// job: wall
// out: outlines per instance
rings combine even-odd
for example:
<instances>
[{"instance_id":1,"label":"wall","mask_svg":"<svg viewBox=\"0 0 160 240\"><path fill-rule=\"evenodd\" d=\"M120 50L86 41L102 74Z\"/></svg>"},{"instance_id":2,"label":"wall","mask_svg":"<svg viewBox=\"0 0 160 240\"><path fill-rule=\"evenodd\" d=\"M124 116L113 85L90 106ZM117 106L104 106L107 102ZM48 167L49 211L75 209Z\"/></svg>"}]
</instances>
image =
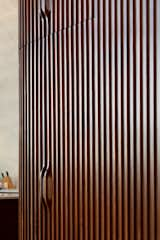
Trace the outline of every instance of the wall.
<instances>
[{"instance_id":1,"label":"wall","mask_svg":"<svg viewBox=\"0 0 160 240\"><path fill-rule=\"evenodd\" d=\"M0 172L3 171L8 170L14 179L18 177L18 128L19 122L18 91L18 31L18 0L6 0L4 1L0 1Z\"/></svg>"}]
</instances>

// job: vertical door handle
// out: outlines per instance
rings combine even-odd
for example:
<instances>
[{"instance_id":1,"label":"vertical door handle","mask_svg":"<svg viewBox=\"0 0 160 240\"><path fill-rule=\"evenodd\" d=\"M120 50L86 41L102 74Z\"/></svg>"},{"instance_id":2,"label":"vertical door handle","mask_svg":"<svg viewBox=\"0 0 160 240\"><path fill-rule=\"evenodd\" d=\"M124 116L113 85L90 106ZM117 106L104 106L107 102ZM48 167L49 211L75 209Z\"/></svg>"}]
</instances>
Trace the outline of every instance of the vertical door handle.
<instances>
[{"instance_id":1,"label":"vertical door handle","mask_svg":"<svg viewBox=\"0 0 160 240\"><path fill-rule=\"evenodd\" d=\"M42 14L46 15L47 17L49 15L51 10L50 7L50 0L41 0L41 10Z\"/></svg>"},{"instance_id":2,"label":"vertical door handle","mask_svg":"<svg viewBox=\"0 0 160 240\"><path fill-rule=\"evenodd\" d=\"M46 169L46 172L45 170L44 175L42 170L41 179L41 193L42 199L44 202L46 206L48 206L52 200L53 184L52 180L53 182L51 171L48 169Z\"/></svg>"}]
</instances>

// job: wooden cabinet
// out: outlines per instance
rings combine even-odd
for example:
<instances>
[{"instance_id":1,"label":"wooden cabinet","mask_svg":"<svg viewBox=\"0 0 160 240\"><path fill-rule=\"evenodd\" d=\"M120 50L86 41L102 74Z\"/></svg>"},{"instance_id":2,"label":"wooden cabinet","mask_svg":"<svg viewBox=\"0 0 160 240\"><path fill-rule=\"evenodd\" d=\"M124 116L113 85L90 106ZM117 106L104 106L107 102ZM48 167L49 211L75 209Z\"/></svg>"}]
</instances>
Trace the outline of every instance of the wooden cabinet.
<instances>
[{"instance_id":1,"label":"wooden cabinet","mask_svg":"<svg viewBox=\"0 0 160 240\"><path fill-rule=\"evenodd\" d=\"M20 1L20 148L20 240L78 239L93 240L117 240L160 239L160 190L160 154L159 150L160 136L159 94L160 86L160 75L158 67L160 63L160 48L158 44L160 37L159 2L155 0L143 1L122 0L84 1L80 0L74 1L40 1Z\"/></svg>"},{"instance_id":2,"label":"wooden cabinet","mask_svg":"<svg viewBox=\"0 0 160 240\"><path fill-rule=\"evenodd\" d=\"M18 199L3 199L5 200L0 199L0 238L3 239L8 240L12 239L13 240L17 240L18 238Z\"/></svg>"},{"instance_id":3,"label":"wooden cabinet","mask_svg":"<svg viewBox=\"0 0 160 240\"><path fill-rule=\"evenodd\" d=\"M85 0L87 1L77 0L74 1L70 0L53 0L28 0L22 1L20 0L19 5L19 46L20 48L27 44L31 42L37 41L42 38L59 31L63 31L64 29L72 27L73 25L77 25L88 20L95 18L96 14L96 0Z\"/></svg>"}]
</instances>

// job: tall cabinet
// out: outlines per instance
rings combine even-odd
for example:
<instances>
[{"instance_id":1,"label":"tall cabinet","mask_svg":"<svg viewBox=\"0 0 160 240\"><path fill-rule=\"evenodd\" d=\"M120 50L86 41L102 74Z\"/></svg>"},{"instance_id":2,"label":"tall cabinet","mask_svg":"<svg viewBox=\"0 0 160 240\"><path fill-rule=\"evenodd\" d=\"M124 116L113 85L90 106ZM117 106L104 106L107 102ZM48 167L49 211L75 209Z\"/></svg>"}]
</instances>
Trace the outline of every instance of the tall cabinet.
<instances>
[{"instance_id":1,"label":"tall cabinet","mask_svg":"<svg viewBox=\"0 0 160 240\"><path fill-rule=\"evenodd\" d=\"M160 1L156 0L19 0L19 30L20 128L20 191L19 214L19 240L25 240L152 240L160 240L160 106L160 9Z\"/></svg>"}]
</instances>

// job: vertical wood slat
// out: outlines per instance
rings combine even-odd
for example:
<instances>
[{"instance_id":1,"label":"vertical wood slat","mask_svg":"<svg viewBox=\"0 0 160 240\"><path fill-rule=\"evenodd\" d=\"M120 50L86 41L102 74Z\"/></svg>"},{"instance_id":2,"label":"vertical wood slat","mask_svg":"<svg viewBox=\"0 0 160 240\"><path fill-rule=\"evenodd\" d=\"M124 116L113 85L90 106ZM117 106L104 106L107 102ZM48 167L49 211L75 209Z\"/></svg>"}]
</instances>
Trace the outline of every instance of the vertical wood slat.
<instances>
[{"instance_id":1,"label":"vertical wood slat","mask_svg":"<svg viewBox=\"0 0 160 240\"><path fill-rule=\"evenodd\" d=\"M128 137L127 130L128 126L127 115L127 73L127 63L128 65L127 56L127 15L125 15L125 12L127 12L127 2L128 1L124 0L123 5L124 9L123 10L123 51L123 61L124 61L121 67L122 68L123 76L123 100L123 108L124 112L122 113L124 122L123 126L124 136L123 134L124 140L123 144L124 150L124 167L123 165L124 175L123 181L124 185L124 204L123 202L124 216L124 239L127 240L129 236L128 234L129 226L128 219L129 221L128 206L128 189L129 191L128 184L128 141Z\"/></svg>"},{"instance_id":2,"label":"vertical wood slat","mask_svg":"<svg viewBox=\"0 0 160 240\"><path fill-rule=\"evenodd\" d=\"M136 45L134 49L135 53L135 58L134 60L136 64L137 62L135 76L137 83L135 87L136 87L135 103L136 107L136 114L135 118L136 124L136 130L135 128L136 134L136 140L135 138L136 144L136 151L135 155L136 161L135 188L137 191L135 198L135 204L136 208L135 213L135 232L137 232L137 239L141 239L142 237L142 210L141 212L142 204L142 194L141 196L142 188L142 166L141 161L142 163L141 154L142 147L141 134L142 131L141 126L141 120L142 122L141 115L141 103L142 105L141 96L141 58L140 60L141 52L141 48L140 44L141 38L141 26L142 22L141 15L141 3L137 0L134 6L135 10L134 31L136 31Z\"/></svg>"},{"instance_id":3,"label":"vertical wood slat","mask_svg":"<svg viewBox=\"0 0 160 240\"><path fill-rule=\"evenodd\" d=\"M45 118L46 124L46 164L47 168L46 173L47 183L46 181L47 187L46 185L47 191L46 195L47 201L47 239L51 239L51 232L52 226L51 228L52 219L52 215L51 208L53 199L52 198L51 187L53 190L52 179L52 170L51 151L51 133L50 129L51 123L51 105L50 107L51 99L50 89L51 87L51 64L50 53L51 45L50 36L48 36L46 40L46 70L47 74L46 85L46 114L46 120ZM48 22L48 28L50 24Z\"/></svg>"},{"instance_id":4,"label":"vertical wood slat","mask_svg":"<svg viewBox=\"0 0 160 240\"><path fill-rule=\"evenodd\" d=\"M100 228L99 222L100 224L99 217L99 206L100 208L99 201L99 159L99 117L97 113L99 112L98 97L98 92L99 88L98 83L98 68L97 70L98 62L98 55L97 51L98 47L98 40L97 36L98 26L96 22L95 25L93 32L93 35L94 53L93 68L94 66L93 84L93 88L94 96L93 105L94 111L93 115L94 119L94 125L93 129L94 133L93 132L94 140L94 155L93 159L94 169L94 184L93 182L94 188L94 228L95 240L98 240L99 238L99 226Z\"/></svg>"},{"instance_id":5,"label":"vertical wood slat","mask_svg":"<svg viewBox=\"0 0 160 240\"><path fill-rule=\"evenodd\" d=\"M46 54L45 49L45 45L46 39L42 39L42 43L41 48L42 53L41 58L42 56L41 62L42 66L44 66L43 70L42 68L41 83L41 125L41 164L40 168L41 174L41 179L43 178L46 170L46 131L45 126L46 128L45 121L45 110L46 106L45 101L46 81L46 71L45 54ZM41 219L42 236L42 240L44 240L46 237L46 207L42 196L43 190L42 183L40 183L41 185L41 212L42 210Z\"/></svg>"},{"instance_id":6,"label":"vertical wood slat","mask_svg":"<svg viewBox=\"0 0 160 240\"><path fill-rule=\"evenodd\" d=\"M109 4L109 0L105 1L104 12L104 27L103 25L105 39L103 40L105 41L104 45L105 51L104 56L105 54L106 58L104 58L106 68L104 68L104 75L106 79L105 93L106 93L105 99L106 107L105 109L106 119L105 123L106 127L105 135L106 141L106 151L105 149L106 157L106 195L105 193L106 209L105 213L106 219L106 228L105 235L106 233L106 238L109 239L111 238L111 217L110 219L111 213L111 198L110 194L111 190L111 179L110 168L111 164L110 163L111 156L110 137L111 133L110 124L110 106L111 102L110 93L110 81L109 60L110 54L108 50L109 49L110 41L109 33L110 29L109 27L110 21L109 17L110 19L109 10L110 12Z\"/></svg>"},{"instance_id":7,"label":"vertical wood slat","mask_svg":"<svg viewBox=\"0 0 160 240\"><path fill-rule=\"evenodd\" d=\"M78 92L78 160L78 175L79 179L78 182L79 186L79 191L78 195L79 199L78 198L79 212L79 235L79 239L82 240L83 238L83 223L84 219L83 212L83 178L82 173L83 175L82 164L82 53L81 51L82 47L82 43L81 36L82 26L80 25L77 30L78 45L78 49L77 53L78 53L77 59L78 69Z\"/></svg>"},{"instance_id":8,"label":"vertical wood slat","mask_svg":"<svg viewBox=\"0 0 160 240\"><path fill-rule=\"evenodd\" d=\"M158 94L158 93L160 89L160 80L159 82L160 76L160 70L158 67L158 65L160 57L160 46L158 43L160 40L160 35L159 24L158 24L160 21L160 3L159 1L155 1L155 6L154 10L155 22L154 26L155 28L154 37L155 35L154 50L154 59L155 63L154 67L155 71L155 94L156 100L155 98L156 104L155 108L156 112L157 122L157 126L155 126L156 138L156 140L155 138L157 148L155 149L157 150L155 154L156 158L156 164L157 170L156 177L157 181L156 188L156 235L157 239L160 238L160 229L158 226L160 219L160 210L159 206L160 196L160 177L158 169L160 169L160 162L159 158L160 154L160 148L158 148L158 146L160 139L160 111L158 111L160 102L160 94Z\"/></svg>"},{"instance_id":9,"label":"vertical wood slat","mask_svg":"<svg viewBox=\"0 0 160 240\"><path fill-rule=\"evenodd\" d=\"M58 80L57 82L58 76L58 61L57 52L58 46L57 44L58 38L56 35L55 40L55 170L54 174L55 180L54 185L55 183L55 216L55 224L56 222L55 228L56 228L55 232L56 240L60 239L59 238L59 198L58 200L59 190L58 173L58 160L59 162L58 155L59 148L58 143L58 108Z\"/></svg>"},{"instance_id":10,"label":"vertical wood slat","mask_svg":"<svg viewBox=\"0 0 160 240\"><path fill-rule=\"evenodd\" d=\"M52 203L51 210L50 215L51 213L51 224L52 222L51 229L51 239L54 239L55 237L55 203L54 205L55 199L55 186L54 182L55 178L54 179L55 160L54 156L55 152L55 130L54 125L55 121L54 114L54 106L55 102L54 95L54 91L55 87L54 83L55 77L55 69L53 68L54 64L54 43L54 36L53 39L50 35L50 60L51 64L50 75L50 111L51 116L50 121L51 121L50 125L51 131L51 150L50 148L51 154L51 176L53 176L52 180L52 184L53 188L51 193L52 199Z\"/></svg>"},{"instance_id":11,"label":"vertical wood slat","mask_svg":"<svg viewBox=\"0 0 160 240\"><path fill-rule=\"evenodd\" d=\"M33 146L35 145L35 148L33 147L33 155L34 153L33 160L33 164L34 172L33 170L34 178L33 176L34 186L34 195L33 193L34 202L33 206L34 210L34 226L33 226L35 230L33 234L34 234L34 238L37 237L38 237L38 207L37 209L38 203L38 193L37 195L38 189L38 167L38 161L36 161L38 158L38 125L37 127L38 119L38 97L38 80L38 70L37 72L38 66L38 51L37 53L38 47L38 43L33 46L34 48L34 53L33 57L34 63L34 73L33 71L34 76L34 80L33 84L34 84L33 88L34 98L33 106L34 112L34 122L33 126L34 138L34 142Z\"/></svg>"},{"instance_id":12,"label":"vertical wood slat","mask_svg":"<svg viewBox=\"0 0 160 240\"><path fill-rule=\"evenodd\" d=\"M76 49L77 51L76 45L77 41L76 30L74 27L74 31L72 33L72 38L73 50L72 54L73 62L72 60L73 68L73 116L73 127L74 125L73 136L74 141L73 144L73 186L74 197L73 202L73 221L74 225L73 226L74 230L73 237L75 240L78 240L78 161L77 163L78 155L78 151L77 153L78 145L78 130L77 117L78 113L77 104L78 101L77 100L78 91L77 90L78 86L77 79L77 67L76 60L77 62L76 53Z\"/></svg>"},{"instance_id":13,"label":"vertical wood slat","mask_svg":"<svg viewBox=\"0 0 160 240\"><path fill-rule=\"evenodd\" d=\"M117 145L116 138L116 128L115 130L116 124L116 109L115 111L116 103L116 93L115 89L116 83L116 55L115 43L116 39L115 40L116 34L116 25L115 21L116 13L115 14L116 6L115 7L116 2L111 0L110 5L110 33L110 81L111 101L110 111L111 119L111 167L110 172L111 170L111 225L112 223L111 233L113 237L113 240L115 240L117 235L117 229L116 214L117 210L116 201L116 179L117 175L116 168L117 161L116 156L116 143Z\"/></svg>"},{"instance_id":14,"label":"vertical wood slat","mask_svg":"<svg viewBox=\"0 0 160 240\"><path fill-rule=\"evenodd\" d=\"M93 220L94 213L93 208L94 210L93 202L94 204L93 197L93 180L94 182L93 175L93 137L93 120L92 116L93 112L93 53L92 51L94 46L93 45L93 33L92 28L94 27L94 23L92 21L91 25L89 22L87 25L87 29L88 29L87 33L88 33L87 37L88 41L87 42L88 51L87 53L88 57L87 61L88 59L87 65L88 63L88 85L87 90L89 91L88 94L88 108L89 114L88 119L89 123L89 131L88 136L89 138L88 143L89 141L88 157L89 155L88 162L88 168L89 174L88 178L89 184L88 182L89 192L89 201L88 199L89 205L89 217L88 215L89 221L89 239L93 239L94 231L93 226L94 218Z\"/></svg>"},{"instance_id":15,"label":"vertical wood slat","mask_svg":"<svg viewBox=\"0 0 160 240\"><path fill-rule=\"evenodd\" d=\"M60 235L60 239L64 239L64 234L63 230L64 228L63 224L64 214L63 210L64 196L64 175L63 168L64 168L63 164L64 158L64 147L63 145L64 141L63 137L64 139L63 132L64 134L63 127L63 78L62 61L63 61L62 54L62 43L63 39L62 34L59 34L59 56L58 60L59 70L58 68L59 76L59 90L60 102L59 100L60 108L60 122L59 120L60 126L60 220L61 228Z\"/></svg>"},{"instance_id":16,"label":"vertical wood slat","mask_svg":"<svg viewBox=\"0 0 160 240\"><path fill-rule=\"evenodd\" d=\"M21 114L19 116L19 160L20 158L19 165L19 177L21 180L21 182L19 184L19 188L21 192L21 194L19 200L19 215L18 219L19 223L22 219L21 227L21 231L19 231L19 236L17 236L21 239L25 239L23 238L24 228L24 221L23 223L24 215L24 185L23 187L24 181L24 172L21 170L24 169L24 162L22 161L24 152L24 117L23 112L24 100L24 83L23 79L24 73L24 55L23 48L19 53L19 93L19 112L23 113Z\"/></svg>"},{"instance_id":17,"label":"vertical wood slat","mask_svg":"<svg viewBox=\"0 0 160 240\"><path fill-rule=\"evenodd\" d=\"M143 176L142 180L143 186L142 184L143 190L143 198L142 196L143 202L143 233L145 238L147 239L148 234L149 233L145 230L148 229L147 222L148 217L147 204L147 199L148 201L147 194L147 168L146 164L147 154L147 137L146 133L147 125L146 104L147 100L147 96L146 89L147 89L146 82L146 74L147 76L146 69L146 32L147 28L146 21L146 3L147 2L143 1L143 61L143 84Z\"/></svg>"},{"instance_id":18,"label":"vertical wood slat","mask_svg":"<svg viewBox=\"0 0 160 240\"><path fill-rule=\"evenodd\" d=\"M89 192L88 185L88 101L87 94L88 96L87 87L88 80L87 75L88 75L87 56L87 24L83 24L82 29L82 38L83 46L82 50L83 60L83 71L82 69L83 81L83 106L84 111L83 116L83 162L84 160L83 167L84 180L83 181L84 189L83 191L84 195L83 199L84 203L84 239L88 239L88 233L89 235L88 228L89 230L88 221L88 190Z\"/></svg>"},{"instance_id":19,"label":"vertical wood slat","mask_svg":"<svg viewBox=\"0 0 160 240\"><path fill-rule=\"evenodd\" d=\"M41 151L42 145L42 107L41 109L42 103L42 98L41 94L42 86L42 69L40 68L41 64L41 59L42 53L41 49L42 45L42 42L39 41L38 44L38 80L38 161L38 179L40 179L41 175L41 171L42 153L42 149ZM40 239L42 239L41 226L42 228L41 222L42 216L41 199L41 185L39 181L38 183L38 229L38 235Z\"/></svg>"},{"instance_id":20,"label":"vertical wood slat","mask_svg":"<svg viewBox=\"0 0 160 240\"><path fill-rule=\"evenodd\" d=\"M30 46L27 46L26 49L27 57L26 61L27 65L26 74L26 164L25 168L26 174L26 184L25 182L26 190L26 222L27 220L26 226L27 232L26 236L27 240L29 239L30 235L30 218L29 220L30 214L30 190L31 192L30 185L30 143L29 139L30 133L29 134L30 122L30 98L29 100L30 92L30 85L29 87L30 80L29 82L30 76L30 70L29 66L30 60L29 55L30 57ZM29 212L28 210L29 208Z\"/></svg>"},{"instance_id":21,"label":"vertical wood slat","mask_svg":"<svg viewBox=\"0 0 160 240\"><path fill-rule=\"evenodd\" d=\"M37 42L30 43L20 50L22 55L20 59L22 71L20 76L22 107L20 107L21 117L21 162L20 167L22 171L20 211L22 210L21 235L23 239L75 239L155 239L159 239L159 167L159 128L160 121L158 108L159 104L159 71L158 67L159 59L159 47L157 43L159 38L159 13L157 0L146 0L140 1L124 0L118 1L102 0L92 5L92 1L84 2L78 1L74 6L70 0L70 12L65 12L65 4L61 2L62 8L56 0L51 7L55 8L56 4L61 14L61 21L57 20L59 15L54 14L56 21L46 22L47 17L43 22L44 31L45 24L58 24L57 28L65 24L65 28ZM39 180L40 170L44 169L51 164L53 188L51 205L46 204L42 201ZM30 8L30 14L24 20L26 29L37 20L34 14L32 5L25 2L27 8L22 7L24 12ZM97 12L97 18L78 22L81 18L89 16L93 10ZM28 36L28 42L33 38L32 30ZM34 1L35 7L40 3ZM62 10L66 17L66 21L63 17ZM39 212L35 209L39 204ZM72 13L72 6L76 12ZM77 24L72 26L72 21ZM85 10L83 14L82 10L83 6ZM48 28L46 34L50 33Z\"/></svg>"},{"instance_id":22,"label":"vertical wood slat","mask_svg":"<svg viewBox=\"0 0 160 240\"><path fill-rule=\"evenodd\" d=\"M150 162L148 168L149 166L149 174L150 176L149 181L150 179L149 188L149 199L150 197L149 204L150 202L149 209L150 212L149 217L150 233L149 237L155 239L155 215L156 217L155 210L155 180L156 182L155 175L155 153L154 155L155 147L155 136L154 138L155 130L154 132L155 119L154 110L155 112L154 104L155 106L154 97L155 92L154 85L155 78L154 71L154 21L154 7L155 1L150 1L148 2L149 6L149 20L150 22L148 27L149 35L149 39L148 39L150 46L147 50L148 52L149 50L149 59L146 60L150 62L149 67L149 88L150 92L149 97L149 105L148 107L150 112L148 122L149 120L149 133L150 131L149 138L149 142L150 154L149 158Z\"/></svg>"},{"instance_id":23,"label":"vertical wood slat","mask_svg":"<svg viewBox=\"0 0 160 240\"><path fill-rule=\"evenodd\" d=\"M117 9L117 13L116 11L117 16L116 21L117 29L117 33L115 41L117 41L117 54L116 58L117 75L116 74L117 82L117 97L116 101L117 121L117 127L116 131L117 137L117 235L119 239L120 240L124 239L123 238L123 220L122 222L123 216L123 166L123 143L122 145L123 137L123 133L122 135L123 129L123 125L122 114L123 116L122 97L123 93L121 92L123 91L122 80L123 78L121 69L122 63L122 59L121 52L123 49L121 50L123 33L122 32L121 26L122 22L121 13L121 3L119 0L117 3L116 1Z\"/></svg>"},{"instance_id":24,"label":"vertical wood slat","mask_svg":"<svg viewBox=\"0 0 160 240\"><path fill-rule=\"evenodd\" d=\"M65 155L64 160L64 172L65 184L64 188L65 188L64 192L65 198L64 196L65 202L64 207L65 205L64 212L64 228L66 240L70 239L69 238L68 232L69 230L69 223L68 219L69 215L69 209L68 204L69 206L68 183L68 161L69 163L68 156L68 104L67 99L68 93L67 74L67 40L66 31L63 31L63 54L64 64L63 74L64 82L64 129L64 145L65 143L64 152Z\"/></svg>"},{"instance_id":25,"label":"vertical wood slat","mask_svg":"<svg viewBox=\"0 0 160 240\"><path fill-rule=\"evenodd\" d=\"M99 16L99 20L102 22L99 22L100 27L99 28L98 39L99 43L98 60L99 64L98 69L98 76L100 80L99 83L99 98L98 96L99 102L99 123L100 127L99 132L99 142L100 146L101 146L99 151L100 165L100 211L100 233L99 238L103 240L104 239L105 239L104 233L105 234L104 230L105 228L104 201L104 183L105 185L104 178L104 170L105 172L104 163L104 61L103 48L104 44L103 39L104 41L103 32L103 23L104 19L103 15L102 2L99 6L99 13L98 13L101 18Z\"/></svg>"},{"instance_id":26,"label":"vertical wood slat","mask_svg":"<svg viewBox=\"0 0 160 240\"><path fill-rule=\"evenodd\" d=\"M73 123L73 105L72 101L73 97L72 98L73 92L72 88L73 80L72 71L72 67L71 42L71 30L70 28L67 32L67 61L68 69L67 73L68 83L68 137L69 141L68 150L68 187L69 207L68 205L69 217L69 239L72 240L73 240L73 131L72 127Z\"/></svg>"},{"instance_id":27,"label":"vertical wood slat","mask_svg":"<svg viewBox=\"0 0 160 240\"><path fill-rule=\"evenodd\" d=\"M149 86L150 88L150 36L149 38L150 30L150 0L147 0L146 3L146 26L147 24L146 31L146 71L147 75L146 80L146 88L147 86L146 95L147 98L146 103L147 106L146 111L147 118L146 120L147 128L146 132L147 138L147 157L146 161L147 185L147 211L148 215L147 222L148 229L147 231L148 235L148 239L149 239L151 228L149 228L150 222L150 216L151 218L150 211L150 193L149 195L150 189L150 167L150 128L150 91Z\"/></svg>"},{"instance_id":28,"label":"vertical wood slat","mask_svg":"<svg viewBox=\"0 0 160 240\"><path fill-rule=\"evenodd\" d=\"M28 118L29 124L28 128L29 134L29 144L30 142L29 149L29 154L28 158L30 159L28 162L28 170L30 171L26 171L29 173L29 182L28 180L29 185L28 187L29 193L30 205L30 209L29 222L35 223L34 222L34 217L33 204L34 186L33 184L31 188L30 185L30 184L34 182L33 174L34 170L33 149L33 142L34 138L33 129L33 113L34 115L33 106L33 85L34 81L33 76L34 70L33 55L34 57L33 48L33 44L30 45L29 62L29 81L28 86L30 90L29 91L28 100L29 98L29 107L28 105L29 113L29 120ZM33 230L34 224L33 224L31 225L30 226L30 230L29 239L33 240L33 236L34 232Z\"/></svg>"}]
</instances>

